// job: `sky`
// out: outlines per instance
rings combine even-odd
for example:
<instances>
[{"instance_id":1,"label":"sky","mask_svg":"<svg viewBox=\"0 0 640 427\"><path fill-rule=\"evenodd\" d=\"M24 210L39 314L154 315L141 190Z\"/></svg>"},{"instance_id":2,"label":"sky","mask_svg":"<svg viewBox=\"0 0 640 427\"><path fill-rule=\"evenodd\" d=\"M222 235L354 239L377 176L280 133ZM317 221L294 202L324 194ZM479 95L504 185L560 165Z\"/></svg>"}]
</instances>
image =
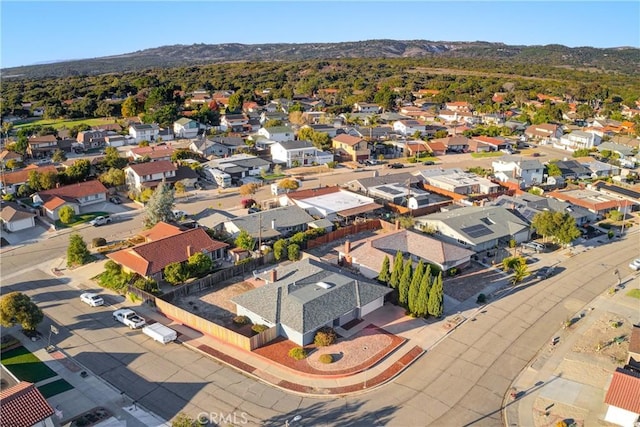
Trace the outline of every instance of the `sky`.
<instances>
[{"instance_id":1,"label":"sky","mask_svg":"<svg viewBox=\"0 0 640 427\"><path fill-rule=\"evenodd\" d=\"M377 39L449 41L483 41L522 45L562 44L571 47L586 46L599 47L640 46L640 2L636 0L619 1L439 1L382 1L368 0L346 1L217 1L213 0L187 1L58 1L0 0L0 68L64 60L81 59L122 54L166 45L203 43L207 44L230 43L258 44L269 43L341 42Z\"/></svg>"}]
</instances>

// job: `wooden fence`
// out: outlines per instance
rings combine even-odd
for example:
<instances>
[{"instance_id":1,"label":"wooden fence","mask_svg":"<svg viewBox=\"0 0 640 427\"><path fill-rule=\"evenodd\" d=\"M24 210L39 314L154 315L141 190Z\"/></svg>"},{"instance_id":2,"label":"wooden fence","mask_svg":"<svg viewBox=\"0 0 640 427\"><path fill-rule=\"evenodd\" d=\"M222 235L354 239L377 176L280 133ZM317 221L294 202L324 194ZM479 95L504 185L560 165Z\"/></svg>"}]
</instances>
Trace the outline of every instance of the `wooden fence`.
<instances>
[{"instance_id":1,"label":"wooden fence","mask_svg":"<svg viewBox=\"0 0 640 427\"><path fill-rule=\"evenodd\" d=\"M170 319L212 337L222 340L227 343L234 345L245 350L250 351L265 345L277 337L277 327L273 327L251 337L247 337L223 326L210 321L192 313L182 309L166 301L159 299L156 302L157 310Z\"/></svg>"},{"instance_id":2,"label":"wooden fence","mask_svg":"<svg viewBox=\"0 0 640 427\"><path fill-rule=\"evenodd\" d=\"M379 219L373 219L368 221L358 223L343 227L306 242L307 249L312 249L316 247L363 231L372 230L376 230L381 228L381 224Z\"/></svg>"}]
</instances>

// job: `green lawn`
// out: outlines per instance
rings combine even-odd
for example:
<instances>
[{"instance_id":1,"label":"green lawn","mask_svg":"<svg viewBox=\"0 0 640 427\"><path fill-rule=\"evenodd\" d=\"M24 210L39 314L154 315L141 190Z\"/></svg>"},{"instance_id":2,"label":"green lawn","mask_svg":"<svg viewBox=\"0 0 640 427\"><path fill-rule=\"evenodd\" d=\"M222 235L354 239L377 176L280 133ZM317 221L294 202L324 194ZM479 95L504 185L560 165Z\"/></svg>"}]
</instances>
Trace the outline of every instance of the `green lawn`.
<instances>
[{"instance_id":1,"label":"green lawn","mask_svg":"<svg viewBox=\"0 0 640 427\"><path fill-rule=\"evenodd\" d=\"M50 126L56 129L59 129L63 127L69 128L81 124L85 124L93 126L116 123L113 118L108 119L100 118L93 118L89 119L41 119L15 125L13 129L17 130L21 128L37 125L42 126Z\"/></svg>"},{"instance_id":2,"label":"green lawn","mask_svg":"<svg viewBox=\"0 0 640 427\"><path fill-rule=\"evenodd\" d=\"M62 223L60 220L56 220L55 224L57 229L62 229L71 227L88 222L99 216L109 215L109 212L90 212L92 213L87 213L75 216L71 223L67 224Z\"/></svg>"},{"instance_id":3,"label":"green lawn","mask_svg":"<svg viewBox=\"0 0 640 427\"><path fill-rule=\"evenodd\" d=\"M42 394L47 399L51 397L69 390L73 389L72 385L63 379L57 380L39 387L37 387Z\"/></svg>"},{"instance_id":4,"label":"green lawn","mask_svg":"<svg viewBox=\"0 0 640 427\"><path fill-rule=\"evenodd\" d=\"M504 155L505 155L505 153L499 152L482 152L480 153L471 153L471 157L474 158L479 158L496 157L500 157Z\"/></svg>"},{"instance_id":5,"label":"green lawn","mask_svg":"<svg viewBox=\"0 0 640 427\"><path fill-rule=\"evenodd\" d=\"M20 380L36 383L43 380L56 376L57 374L24 347L23 346L2 353L0 357L2 364Z\"/></svg>"},{"instance_id":6,"label":"green lawn","mask_svg":"<svg viewBox=\"0 0 640 427\"><path fill-rule=\"evenodd\" d=\"M626 293L626 295L637 299L640 299L640 289L632 289Z\"/></svg>"}]
</instances>

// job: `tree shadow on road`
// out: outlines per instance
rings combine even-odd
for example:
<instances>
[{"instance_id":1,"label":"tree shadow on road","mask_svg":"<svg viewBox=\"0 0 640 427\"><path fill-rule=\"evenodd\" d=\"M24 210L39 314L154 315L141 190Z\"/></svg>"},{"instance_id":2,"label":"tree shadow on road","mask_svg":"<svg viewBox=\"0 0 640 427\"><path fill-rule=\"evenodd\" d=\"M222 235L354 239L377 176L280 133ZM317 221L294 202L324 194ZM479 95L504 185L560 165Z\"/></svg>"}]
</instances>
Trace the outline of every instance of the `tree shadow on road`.
<instances>
[{"instance_id":1,"label":"tree shadow on road","mask_svg":"<svg viewBox=\"0 0 640 427\"><path fill-rule=\"evenodd\" d=\"M347 405L339 405L331 408L327 408L328 405L321 402L315 403L307 408L303 408L270 418L263 421L264 426L280 427L286 425L293 427L315 426L313 427L326 426L365 426L369 427L373 426L386 425L391 422L391 418L398 408L394 406L386 406L372 412L361 412L362 407L367 401L360 401L358 402L351 402Z\"/></svg>"}]
</instances>

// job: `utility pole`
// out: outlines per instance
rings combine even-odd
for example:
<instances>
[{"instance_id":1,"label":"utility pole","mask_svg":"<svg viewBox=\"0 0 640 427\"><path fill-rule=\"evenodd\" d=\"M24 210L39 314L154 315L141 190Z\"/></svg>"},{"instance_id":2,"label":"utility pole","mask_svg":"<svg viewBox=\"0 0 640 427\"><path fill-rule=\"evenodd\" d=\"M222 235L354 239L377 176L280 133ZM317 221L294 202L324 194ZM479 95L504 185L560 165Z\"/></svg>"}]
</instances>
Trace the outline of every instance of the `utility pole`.
<instances>
[{"instance_id":1,"label":"utility pole","mask_svg":"<svg viewBox=\"0 0 640 427\"><path fill-rule=\"evenodd\" d=\"M262 240L262 216L261 211L258 212L259 216L259 245L258 250L261 254Z\"/></svg>"}]
</instances>

